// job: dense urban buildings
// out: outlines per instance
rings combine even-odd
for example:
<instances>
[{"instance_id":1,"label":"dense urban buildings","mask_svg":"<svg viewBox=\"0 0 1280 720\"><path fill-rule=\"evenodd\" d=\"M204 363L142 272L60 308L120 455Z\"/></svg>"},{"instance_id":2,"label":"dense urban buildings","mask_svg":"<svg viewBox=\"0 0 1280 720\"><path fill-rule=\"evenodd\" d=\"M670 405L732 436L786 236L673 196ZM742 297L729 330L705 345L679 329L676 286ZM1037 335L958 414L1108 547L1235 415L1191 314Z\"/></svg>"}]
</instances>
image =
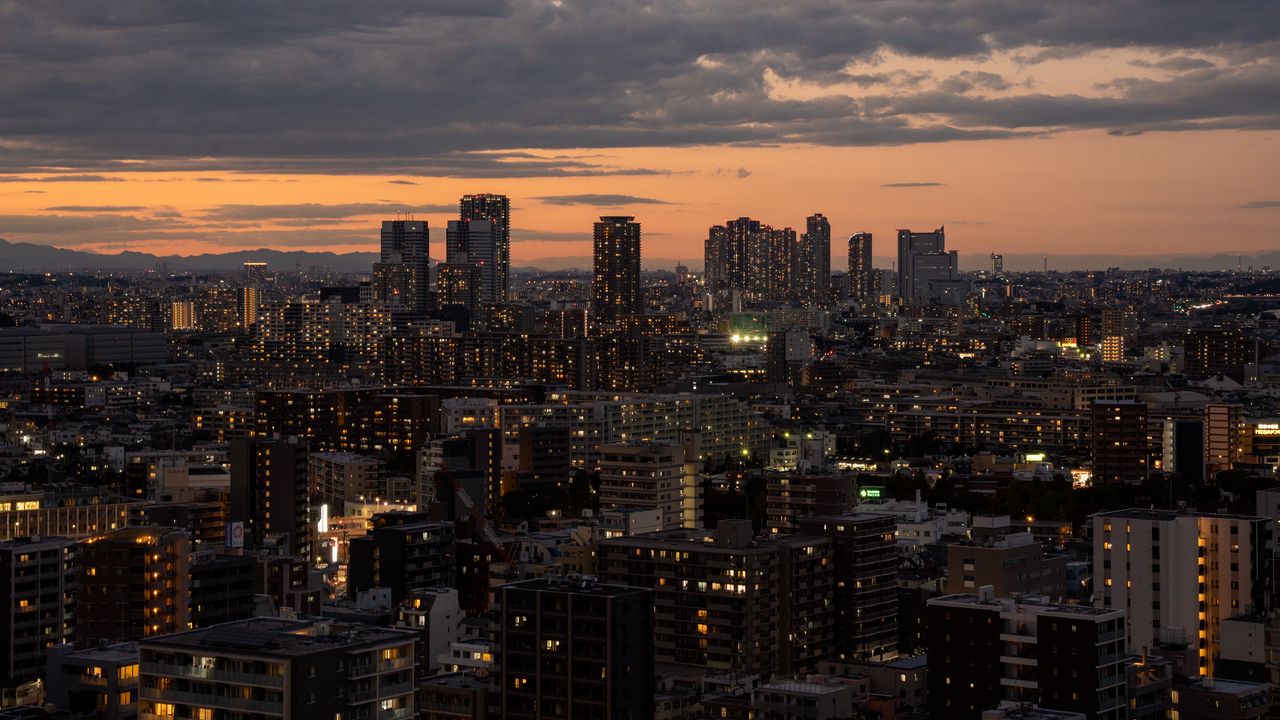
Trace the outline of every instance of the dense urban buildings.
<instances>
[{"instance_id":1,"label":"dense urban buildings","mask_svg":"<svg viewBox=\"0 0 1280 720\"><path fill-rule=\"evenodd\" d=\"M1274 582L1280 502L1280 308L1273 271L1019 271L1018 255L989 251L961 267L970 233L899 231L897 261L874 258L871 233L812 209L771 224L744 213L708 229L702 266L654 267L640 245L640 216L611 214L579 227L594 249L590 270L537 270L510 265L511 202L504 194L463 195L433 262L426 220L396 219L367 229L384 251L362 267L312 268L241 257L225 272L0 273L0 583L6 587L0 716L59 717L624 718L1068 718L1267 717L1280 673L1280 632ZM832 233L849 238L847 264L831 244Z\"/></svg>"}]
</instances>

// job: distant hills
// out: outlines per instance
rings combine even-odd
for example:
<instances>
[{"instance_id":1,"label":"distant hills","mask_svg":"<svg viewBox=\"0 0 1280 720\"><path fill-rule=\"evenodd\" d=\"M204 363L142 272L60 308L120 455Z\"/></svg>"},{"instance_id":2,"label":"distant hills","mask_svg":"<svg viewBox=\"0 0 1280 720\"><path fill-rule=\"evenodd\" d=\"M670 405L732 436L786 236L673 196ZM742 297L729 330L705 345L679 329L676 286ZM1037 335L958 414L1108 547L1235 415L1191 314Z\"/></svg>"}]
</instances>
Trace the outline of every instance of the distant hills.
<instances>
[{"instance_id":1,"label":"distant hills","mask_svg":"<svg viewBox=\"0 0 1280 720\"><path fill-rule=\"evenodd\" d=\"M325 267L348 272L366 271L377 258L376 253L338 253L323 251L261 249L192 255L159 255L128 251L115 254L102 254L30 243L10 242L0 238L0 270L36 271L151 270L163 265L170 271L212 272L240 269L245 261L265 261L271 270L286 270L298 267ZM1116 266L1124 271L1154 268L1193 270L1233 270L1238 267L1260 269L1266 266L1280 270L1280 250L1240 257L1234 254L1155 256L1091 255L1048 255L1049 270L1101 270ZM588 255L544 258L515 264L519 267L544 270L589 269L593 263ZM1010 271L1031 271L1044 269L1046 255L1004 254L1004 268ZM701 258L644 258L646 270L672 269L680 262L698 271L702 265ZM961 254L960 261L961 270L979 270L991 267L987 254ZM832 270L839 271L848 266L845 256L832 257ZM893 258L876 257L876 266L886 268L892 267Z\"/></svg>"}]
</instances>

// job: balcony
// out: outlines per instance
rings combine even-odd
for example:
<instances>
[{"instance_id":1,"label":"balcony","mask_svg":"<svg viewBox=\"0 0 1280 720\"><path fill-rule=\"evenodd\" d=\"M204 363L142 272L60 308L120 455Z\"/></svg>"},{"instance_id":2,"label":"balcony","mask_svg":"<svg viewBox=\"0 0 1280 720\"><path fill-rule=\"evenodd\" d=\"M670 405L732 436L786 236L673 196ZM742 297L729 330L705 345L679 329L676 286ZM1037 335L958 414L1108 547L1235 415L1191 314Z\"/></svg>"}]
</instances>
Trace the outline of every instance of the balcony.
<instances>
[{"instance_id":1,"label":"balcony","mask_svg":"<svg viewBox=\"0 0 1280 720\"><path fill-rule=\"evenodd\" d=\"M155 702L190 705L237 711L245 711L279 716L283 716L284 708L283 701L275 702L209 694L188 692L145 687L140 689L142 699Z\"/></svg>"},{"instance_id":2,"label":"balcony","mask_svg":"<svg viewBox=\"0 0 1280 720\"><path fill-rule=\"evenodd\" d=\"M163 663L143 662L140 666L140 674L188 678L211 681L217 681L240 685L246 685L279 689L284 687L284 677L225 670Z\"/></svg>"}]
</instances>

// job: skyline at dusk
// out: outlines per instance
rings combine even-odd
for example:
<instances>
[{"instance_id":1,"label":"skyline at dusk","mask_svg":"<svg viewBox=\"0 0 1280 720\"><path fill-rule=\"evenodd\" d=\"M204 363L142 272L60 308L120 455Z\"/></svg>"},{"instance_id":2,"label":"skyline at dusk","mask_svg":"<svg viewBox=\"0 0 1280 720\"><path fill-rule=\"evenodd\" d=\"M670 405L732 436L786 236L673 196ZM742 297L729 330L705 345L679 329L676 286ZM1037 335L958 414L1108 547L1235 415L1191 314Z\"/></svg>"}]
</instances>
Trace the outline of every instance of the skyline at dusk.
<instances>
[{"instance_id":1,"label":"skyline at dusk","mask_svg":"<svg viewBox=\"0 0 1280 720\"><path fill-rule=\"evenodd\" d=\"M961 4L804 2L741 12L726 4L435 3L408 11L396 4L212 7L182 15L157 5L40 7L0 3L0 105L0 238L105 253L135 251L183 255L259 248L376 251L379 221L405 212L430 223L434 258L461 194L496 191L512 198L512 262L590 256L592 222L602 214L635 214L645 225L644 256L698 263L707 227L741 215L796 228L814 211L831 217L836 257L850 233L944 226L960 254L1254 254L1275 248L1278 93L1274 15L1256 3L1231 3L1231 11L1180 3L1142 10L1140 2L1102 5L1090 14L988 1Z\"/></svg>"}]
</instances>

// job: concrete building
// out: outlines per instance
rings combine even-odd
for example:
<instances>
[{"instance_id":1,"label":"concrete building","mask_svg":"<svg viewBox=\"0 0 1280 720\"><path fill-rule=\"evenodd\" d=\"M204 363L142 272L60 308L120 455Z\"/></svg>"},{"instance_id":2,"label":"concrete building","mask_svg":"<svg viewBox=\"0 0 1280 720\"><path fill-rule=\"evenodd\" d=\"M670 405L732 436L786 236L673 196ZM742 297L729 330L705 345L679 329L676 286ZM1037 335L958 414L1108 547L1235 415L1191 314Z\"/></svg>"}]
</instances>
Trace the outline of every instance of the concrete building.
<instances>
[{"instance_id":1,"label":"concrete building","mask_svg":"<svg viewBox=\"0 0 1280 720\"><path fill-rule=\"evenodd\" d=\"M137 717L139 670L139 651L136 643L110 643L80 650L69 644L57 645L49 648L46 660L45 683L48 704L73 716L93 717L105 720L132 720Z\"/></svg>"},{"instance_id":2,"label":"concrete building","mask_svg":"<svg viewBox=\"0 0 1280 720\"><path fill-rule=\"evenodd\" d=\"M191 622L191 534L184 530L155 527L134 527L116 531L81 544L78 584L75 594L78 618L77 641L83 645L102 641L133 641L188 629Z\"/></svg>"},{"instance_id":3,"label":"concrete building","mask_svg":"<svg viewBox=\"0 0 1280 720\"><path fill-rule=\"evenodd\" d=\"M1030 532L1008 534L998 539L952 543L947 545L947 575L946 592L950 594L974 593L981 587L992 586L996 597L1008 597L1015 594L1041 595L1060 600L1066 595L1066 569L1068 558L1064 555L1047 556Z\"/></svg>"},{"instance_id":4,"label":"concrete building","mask_svg":"<svg viewBox=\"0 0 1280 720\"><path fill-rule=\"evenodd\" d=\"M244 717L289 719L294 718L384 718L400 720L416 717L414 634L405 630L341 625L328 620L296 620L257 618L143 640L140 644L139 717Z\"/></svg>"},{"instance_id":5,"label":"concrete building","mask_svg":"<svg viewBox=\"0 0 1280 720\"><path fill-rule=\"evenodd\" d=\"M40 677L45 668L45 654L49 646L76 642L76 625L75 598L78 580L76 569L77 548L73 541L60 538L24 538L0 542L0 671L0 687L9 688Z\"/></svg>"},{"instance_id":6,"label":"concrete building","mask_svg":"<svg viewBox=\"0 0 1280 720\"><path fill-rule=\"evenodd\" d=\"M693 528L700 526L700 481L697 462L687 462L684 448L678 445L643 443L644 444L610 445L601 448L600 471L600 506L602 510L619 510L628 508L659 509L662 513L662 529Z\"/></svg>"},{"instance_id":7,"label":"concrete building","mask_svg":"<svg viewBox=\"0 0 1280 720\"><path fill-rule=\"evenodd\" d=\"M377 587L390 588L393 601L400 602L411 591L453 586L455 582L454 547L455 530L452 522L430 522L425 512L398 511L374 515L368 535L352 539L349 546L348 591L350 595Z\"/></svg>"},{"instance_id":8,"label":"concrete building","mask_svg":"<svg viewBox=\"0 0 1280 720\"><path fill-rule=\"evenodd\" d=\"M891 516L861 513L849 515L819 515L800 517L799 532L804 535L828 538L833 542L833 607L835 619L834 649L836 658L844 660L893 660L897 655L897 578L898 560L894 538L895 522Z\"/></svg>"},{"instance_id":9,"label":"concrete building","mask_svg":"<svg viewBox=\"0 0 1280 720\"><path fill-rule=\"evenodd\" d=\"M1230 617L1264 609L1272 578L1274 521L1261 517L1134 509L1124 509L1092 515L1094 603L1101 607L1126 609L1129 648L1187 649L1193 666L1178 670L1192 676L1213 676L1216 660L1222 654L1222 623Z\"/></svg>"},{"instance_id":10,"label":"concrete building","mask_svg":"<svg viewBox=\"0 0 1280 720\"><path fill-rule=\"evenodd\" d=\"M978 720L984 711L996 708L1003 702L1033 704L1044 708L1081 713L1090 720L1123 720L1126 716L1126 691L1124 611L1050 604L1043 598L1028 596L1018 600L996 598L990 588L982 588L978 594L947 595L928 602L929 716Z\"/></svg>"},{"instance_id":11,"label":"concrete building","mask_svg":"<svg viewBox=\"0 0 1280 720\"><path fill-rule=\"evenodd\" d=\"M653 717L654 687L653 677L654 641L651 593L646 589L573 580L544 578L503 585L497 589L501 610L501 645L499 675L501 717L513 720L532 720L549 716L581 720L641 720Z\"/></svg>"}]
</instances>

